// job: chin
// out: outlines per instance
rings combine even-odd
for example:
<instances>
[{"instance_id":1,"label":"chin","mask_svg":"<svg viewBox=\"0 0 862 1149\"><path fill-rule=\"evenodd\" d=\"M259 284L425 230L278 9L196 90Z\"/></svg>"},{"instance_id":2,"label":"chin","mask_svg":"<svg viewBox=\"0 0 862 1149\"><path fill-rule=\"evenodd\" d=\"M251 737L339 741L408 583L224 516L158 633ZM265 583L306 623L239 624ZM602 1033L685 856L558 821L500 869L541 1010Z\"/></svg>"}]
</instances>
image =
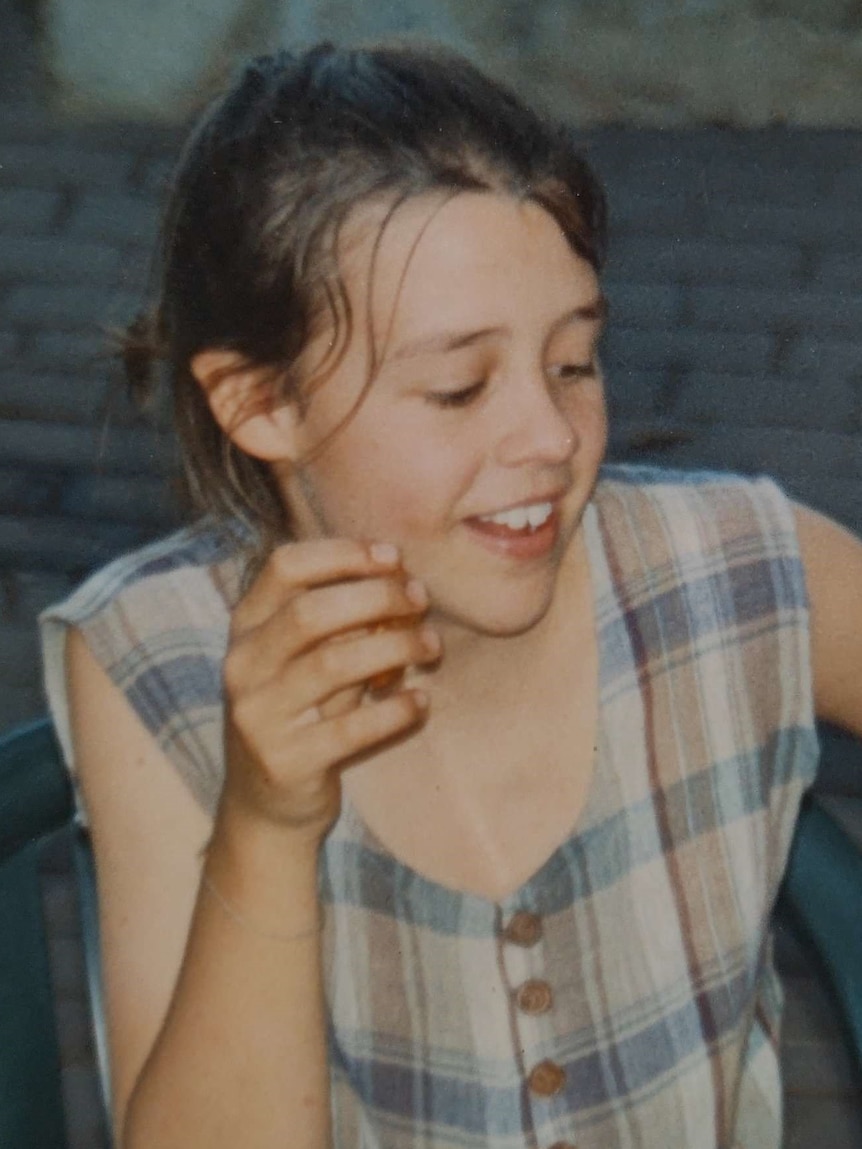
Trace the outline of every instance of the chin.
<instances>
[{"instance_id":1,"label":"chin","mask_svg":"<svg viewBox=\"0 0 862 1149\"><path fill-rule=\"evenodd\" d=\"M473 602L447 603L441 599L437 599L437 612L440 619L474 635L500 638L521 636L535 628L547 615L553 602L554 590L553 585L543 593L535 593L529 596L515 596L501 591L496 602L490 601L487 594Z\"/></svg>"}]
</instances>

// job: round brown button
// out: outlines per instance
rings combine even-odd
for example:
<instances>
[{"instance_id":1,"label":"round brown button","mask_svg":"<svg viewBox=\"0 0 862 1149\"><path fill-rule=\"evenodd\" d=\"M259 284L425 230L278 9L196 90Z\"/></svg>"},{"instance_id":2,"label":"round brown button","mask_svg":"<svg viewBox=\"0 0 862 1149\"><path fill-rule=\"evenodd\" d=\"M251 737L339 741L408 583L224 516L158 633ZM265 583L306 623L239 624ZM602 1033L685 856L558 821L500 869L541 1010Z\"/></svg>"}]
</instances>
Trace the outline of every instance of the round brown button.
<instances>
[{"instance_id":1,"label":"round brown button","mask_svg":"<svg viewBox=\"0 0 862 1149\"><path fill-rule=\"evenodd\" d=\"M546 981L532 979L523 983L516 992L516 1003L523 1012L530 1015L538 1015L548 1012L553 1006L553 994L550 986Z\"/></svg>"},{"instance_id":2,"label":"round brown button","mask_svg":"<svg viewBox=\"0 0 862 1149\"><path fill-rule=\"evenodd\" d=\"M505 940L517 946L526 947L533 946L542 937L542 923L538 915L525 911L515 913L503 931L503 936Z\"/></svg>"},{"instance_id":3,"label":"round brown button","mask_svg":"<svg viewBox=\"0 0 862 1149\"><path fill-rule=\"evenodd\" d=\"M566 1082L566 1075L565 1070L553 1061L546 1060L536 1065L529 1074L528 1083L530 1090L540 1097L549 1098L560 1092Z\"/></svg>"}]
</instances>

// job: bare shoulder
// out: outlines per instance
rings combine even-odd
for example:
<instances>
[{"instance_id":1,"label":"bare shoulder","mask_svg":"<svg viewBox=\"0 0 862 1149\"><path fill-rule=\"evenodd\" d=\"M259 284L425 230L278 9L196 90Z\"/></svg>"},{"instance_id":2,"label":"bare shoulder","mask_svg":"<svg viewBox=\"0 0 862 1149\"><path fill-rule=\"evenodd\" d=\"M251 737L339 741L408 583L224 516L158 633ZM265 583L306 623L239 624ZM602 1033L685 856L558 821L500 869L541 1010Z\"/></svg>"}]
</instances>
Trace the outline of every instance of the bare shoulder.
<instances>
[{"instance_id":1,"label":"bare shoulder","mask_svg":"<svg viewBox=\"0 0 862 1149\"><path fill-rule=\"evenodd\" d=\"M838 724L862 737L862 540L827 517L797 504L795 510L798 534L811 607L811 635L815 698L818 717Z\"/></svg>"},{"instance_id":2,"label":"bare shoulder","mask_svg":"<svg viewBox=\"0 0 862 1149\"><path fill-rule=\"evenodd\" d=\"M210 834L210 822L125 699L92 656L80 632L70 631L66 663L75 758L91 827L98 876L101 931L113 1080L115 1123L120 1123L133 1085L161 1027L179 971L197 893L200 870L200 852Z\"/></svg>"}]
</instances>

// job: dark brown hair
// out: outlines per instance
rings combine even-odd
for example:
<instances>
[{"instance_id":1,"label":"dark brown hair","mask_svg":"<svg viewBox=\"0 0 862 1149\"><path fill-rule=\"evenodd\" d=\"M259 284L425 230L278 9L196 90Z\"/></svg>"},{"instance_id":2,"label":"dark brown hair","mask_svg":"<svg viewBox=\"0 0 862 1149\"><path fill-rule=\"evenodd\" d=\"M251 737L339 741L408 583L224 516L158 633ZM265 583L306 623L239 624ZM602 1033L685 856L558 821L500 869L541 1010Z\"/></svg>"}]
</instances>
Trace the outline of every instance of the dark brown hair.
<instances>
[{"instance_id":1,"label":"dark brown hair","mask_svg":"<svg viewBox=\"0 0 862 1149\"><path fill-rule=\"evenodd\" d=\"M234 448L211 414L188 364L199 351L218 348L236 351L251 364L268 367L279 396L301 398L297 362L320 316L335 323L335 358L350 334L350 308L336 259L339 234L358 205L386 196L394 204L426 192L495 191L540 204L556 219L573 250L598 270L605 255L605 209L603 193L564 126L544 119L465 60L445 51L408 48L337 49L326 43L303 54L284 52L254 60L203 117L180 158L164 222L152 306L130 327L123 351L129 380L139 396L149 390L157 360L171 387L190 494L200 509L243 520L268 542L290 536L289 511L283 504L268 466Z\"/></svg>"}]
</instances>

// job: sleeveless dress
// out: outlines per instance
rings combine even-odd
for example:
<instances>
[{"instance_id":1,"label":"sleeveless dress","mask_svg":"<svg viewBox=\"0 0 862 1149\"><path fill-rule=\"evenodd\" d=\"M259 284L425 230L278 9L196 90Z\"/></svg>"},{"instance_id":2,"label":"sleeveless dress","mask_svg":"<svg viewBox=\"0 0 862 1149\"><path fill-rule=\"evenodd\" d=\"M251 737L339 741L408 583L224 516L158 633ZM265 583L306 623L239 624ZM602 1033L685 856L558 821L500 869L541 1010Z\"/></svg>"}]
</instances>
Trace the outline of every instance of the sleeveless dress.
<instances>
[{"instance_id":1,"label":"sleeveless dress","mask_svg":"<svg viewBox=\"0 0 862 1149\"><path fill-rule=\"evenodd\" d=\"M573 832L522 887L499 904L445 887L414 871L383 848L347 800L320 856L320 889L325 911L324 948L335 1147L346 1149L779 1149L782 1136L778 1044L782 997L772 961L769 921L789 849L800 798L814 778L817 762L805 587L790 503L769 481L608 465L583 520L594 593L600 673L599 739L592 792ZM74 624L205 809L216 809L222 774L220 664L242 575L241 546L231 532L203 523L112 564L43 618L46 677L53 713L73 771L62 669L63 632Z\"/></svg>"}]
</instances>

